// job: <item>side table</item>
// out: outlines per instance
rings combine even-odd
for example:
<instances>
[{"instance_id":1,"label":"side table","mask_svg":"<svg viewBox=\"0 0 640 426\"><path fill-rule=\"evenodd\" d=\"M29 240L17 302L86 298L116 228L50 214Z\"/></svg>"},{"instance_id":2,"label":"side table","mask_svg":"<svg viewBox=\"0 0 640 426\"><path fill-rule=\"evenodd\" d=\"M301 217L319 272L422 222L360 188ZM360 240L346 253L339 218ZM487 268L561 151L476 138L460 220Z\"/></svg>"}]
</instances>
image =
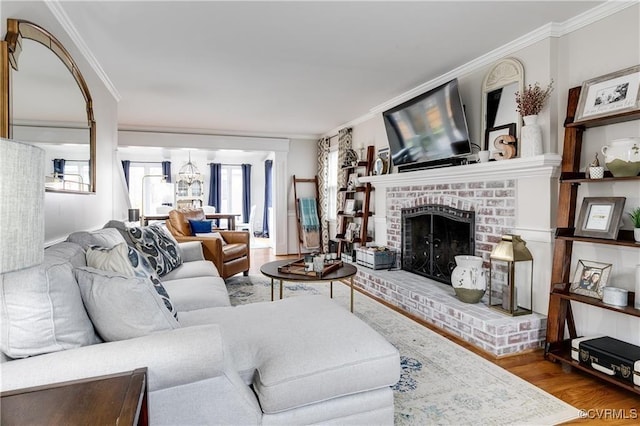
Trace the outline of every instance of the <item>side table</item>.
<instances>
[{"instance_id":1,"label":"side table","mask_svg":"<svg viewBox=\"0 0 640 426\"><path fill-rule=\"evenodd\" d=\"M86 425L90 424L133 425L148 425L146 368L141 368L133 371L72 381L4 392L0 393L1 403L0 423L4 426L34 424Z\"/></svg>"}]
</instances>

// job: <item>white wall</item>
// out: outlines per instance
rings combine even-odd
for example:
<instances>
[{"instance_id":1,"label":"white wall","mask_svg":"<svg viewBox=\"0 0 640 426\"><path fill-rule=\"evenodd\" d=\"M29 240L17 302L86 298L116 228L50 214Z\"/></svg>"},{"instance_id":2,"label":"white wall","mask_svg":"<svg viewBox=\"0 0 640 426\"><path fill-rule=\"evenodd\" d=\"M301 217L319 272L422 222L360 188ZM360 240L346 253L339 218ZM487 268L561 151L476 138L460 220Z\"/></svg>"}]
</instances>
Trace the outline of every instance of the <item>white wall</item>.
<instances>
[{"instance_id":1,"label":"white wall","mask_svg":"<svg viewBox=\"0 0 640 426\"><path fill-rule=\"evenodd\" d=\"M67 49L75 60L85 79L92 96L97 135L96 169L96 193L89 195L67 194L46 192L45 197L45 242L49 243L65 238L69 233L77 230L101 228L112 216L113 196L112 164L117 138L117 102L84 58L46 5L42 1L24 2L10 2L2 1L0 5L1 33L6 34L6 18L26 19L43 27L53 34Z\"/></svg>"},{"instance_id":2,"label":"white wall","mask_svg":"<svg viewBox=\"0 0 640 426\"><path fill-rule=\"evenodd\" d=\"M560 37L549 37L520 49L506 53L503 57L515 57L524 64L525 84L540 82L543 87L553 79L555 88L549 102L540 115L545 151L561 153L564 133L563 123L565 118L568 88L579 85L586 80L640 63L640 6L636 5ZM577 304L573 304L579 333L604 333L640 345L640 322L635 318ZM579 259L595 260L615 264L611 280L613 285L632 289L634 280L632 275L636 264L640 264L640 250L618 247L575 243L572 271ZM459 77L461 96L465 105L472 142L480 142L481 98L481 83L492 64L481 67L470 67L454 77ZM587 130L585 134L582 159L583 169L591 160L595 152L609 141L615 138L640 135L640 121ZM353 142L356 147L360 144L375 144L377 149L388 146L381 113L367 120L354 120ZM578 196L627 196L627 210L640 204L640 185L636 182L619 182L600 186L592 185L582 189ZM381 243L380 234L386 235L385 207L386 203L384 191L374 191L376 242ZM532 243L538 254L538 265L550 265L554 245L534 236ZM554 224L557 199L550 199L551 208L542 215L540 222ZM519 210L536 211L540 201L533 196L519 206ZM625 218L625 228L630 229L629 221ZM545 234L551 234L554 229L547 229ZM539 229L541 237L545 233L543 229ZM548 312L543 305L542 313Z\"/></svg>"}]
</instances>

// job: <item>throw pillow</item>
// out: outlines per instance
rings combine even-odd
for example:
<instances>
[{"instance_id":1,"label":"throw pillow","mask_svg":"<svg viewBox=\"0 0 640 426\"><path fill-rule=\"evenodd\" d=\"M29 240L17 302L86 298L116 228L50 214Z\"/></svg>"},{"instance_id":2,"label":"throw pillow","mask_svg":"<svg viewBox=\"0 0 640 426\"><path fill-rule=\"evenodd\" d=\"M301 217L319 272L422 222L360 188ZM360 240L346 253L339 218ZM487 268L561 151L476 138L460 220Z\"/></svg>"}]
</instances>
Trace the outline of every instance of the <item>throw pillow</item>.
<instances>
[{"instance_id":1,"label":"throw pillow","mask_svg":"<svg viewBox=\"0 0 640 426\"><path fill-rule=\"evenodd\" d=\"M118 341L147 335L156 332L175 329L181 327L176 319L169 313L150 280L146 278L136 277L128 277L117 273L89 268L77 268L75 272L83 302L94 326L102 338L106 341Z\"/></svg>"},{"instance_id":2,"label":"throw pillow","mask_svg":"<svg viewBox=\"0 0 640 426\"><path fill-rule=\"evenodd\" d=\"M98 343L100 340L95 332L82 300L80 291L73 272L73 266L68 259L57 257L64 252L69 259L75 258L81 254L84 262L84 252L81 247L75 244L63 242L46 249L43 262L36 266L0 275L0 351L12 358L20 358L65 350Z\"/></svg>"},{"instance_id":3,"label":"throw pillow","mask_svg":"<svg viewBox=\"0 0 640 426\"><path fill-rule=\"evenodd\" d=\"M221 240L222 247L227 245L227 243L219 232L210 232L208 233L196 233L195 235L198 237L213 238L217 238Z\"/></svg>"},{"instance_id":4,"label":"throw pillow","mask_svg":"<svg viewBox=\"0 0 640 426\"><path fill-rule=\"evenodd\" d=\"M212 220L205 220L201 221L193 220L189 220L190 227L191 229L191 233L192 235L196 235L198 233L207 233L211 232L212 228Z\"/></svg>"},{"instance_id":5,"label":"throw pillow","mask_svg":"<svg viewBox=\"0 0 640 426\"><path fill-rule=\"evenodd\" d=\"M87 266L93 268L108 271L117 272L125 276L146 278L150 280L170 313L177 319L177 313L171 301L168 293L151 266L140 252L132 247L128 247L124 242L111 248L95 247L90 247L87 251Z\"/></svg>"},{"instance_id":6,"label":"throw pillow","mask_svg":"<svg viewBox=\"0 0 640 426\"><path fill-rule=\"evenodd\" d=\"M160 277L165 275L182 264L182 261L177 241L166 231L160 226L155 224L145 227L132 227L127 230L136 249L141 252L152 267Z\"/></svg>"}]
</instances>

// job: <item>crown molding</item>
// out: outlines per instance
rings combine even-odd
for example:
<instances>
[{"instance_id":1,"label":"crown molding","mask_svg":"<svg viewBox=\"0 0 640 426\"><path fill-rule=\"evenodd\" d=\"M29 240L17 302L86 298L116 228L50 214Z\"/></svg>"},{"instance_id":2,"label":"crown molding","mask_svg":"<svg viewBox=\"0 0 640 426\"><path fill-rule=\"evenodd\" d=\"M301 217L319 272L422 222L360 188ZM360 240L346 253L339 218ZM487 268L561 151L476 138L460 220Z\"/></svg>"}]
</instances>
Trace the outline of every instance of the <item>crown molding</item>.
<instances>
[{"instance_id":1,"label":"crown molding","mask_svg":"<svg viewBox=\"0 0 640 426\"><path fill-rule=\"evenodd\" d=\"M158 127L152 126L120 125L117 130L121 132L162 133L169 134L192 135L206 136L227 137L239 137L261 139L266 139L311 140L317 141L320 137L320 134L292 134L280 133L258 132L236 131L228 131L211 129L189 128Z\"/></svg>"},{"instance_id":2,"label":"crown molding","mask_svg":"<svg viewBox=\"0 0 640 426\"><path fill-rule=\"evenodd\" d=\"M116 101L117 102L121 101L121 96L115 86L110 79L77 30L64 10L59 0L49 0L44 2L79 50L82 55Z\"/></svg>"},{"instance_id":3,"label":"crown molding","mask_svg":"<svg viewBox=\"0 0 640 426\"><path fill-rule=\"evenodd\" d=\"M637 4L640 0L608 0L608 1L582 13L561 23L550 22L508 43L462 65L450 71L397 96L388 101L371 108L369 112L327 132L323 136L335 135L341 128L351 127L371 119L384 111L453 79L465 76L533 44L548 38L554 38L561 37Z\"/></svg>"}]
</instances>

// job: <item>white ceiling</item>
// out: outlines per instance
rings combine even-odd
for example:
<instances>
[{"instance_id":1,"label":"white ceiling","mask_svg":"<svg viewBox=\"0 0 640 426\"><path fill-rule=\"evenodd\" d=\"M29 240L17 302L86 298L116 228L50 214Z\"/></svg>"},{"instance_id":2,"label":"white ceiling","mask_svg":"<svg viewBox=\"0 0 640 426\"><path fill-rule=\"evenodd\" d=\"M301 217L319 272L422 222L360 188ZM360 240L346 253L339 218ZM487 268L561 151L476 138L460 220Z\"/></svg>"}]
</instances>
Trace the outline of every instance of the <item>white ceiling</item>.
<instances>
[{"instance_id":1,"label":"white ceiling","mask_svg":"<svg viewBox=\"0 0 640 426\"><path fill-rule=\"evenodd\" d=\"M366 114L373 108L550 22L561 23L603 2L588 1L440 1L318 2L110 1L61 1L62 8L119 93L118 119L120 127L207 129L212 131L285 136L300 135L319 135Z\"/></svg>"}]
</instances>

